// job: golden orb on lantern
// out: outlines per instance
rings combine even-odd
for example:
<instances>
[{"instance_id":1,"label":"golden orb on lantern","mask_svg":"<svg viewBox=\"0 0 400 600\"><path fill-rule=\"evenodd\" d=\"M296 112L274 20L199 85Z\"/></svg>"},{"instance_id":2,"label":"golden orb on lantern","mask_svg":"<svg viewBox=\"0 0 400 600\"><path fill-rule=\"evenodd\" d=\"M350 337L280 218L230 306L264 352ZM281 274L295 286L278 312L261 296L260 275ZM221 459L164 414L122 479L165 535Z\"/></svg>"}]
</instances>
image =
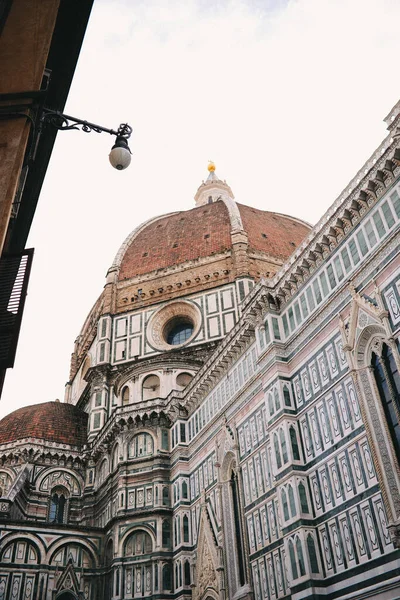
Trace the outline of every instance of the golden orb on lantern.
<instances>
[{"instance_id":1,"label":"golden orb on lantern","mask_svg":"<svg viewBox=\"0 0 400 600\"><path fill-rule=\"evenodd\" d=\"M216 168L215 163L213 161L209 161L208 166L208 168L207 166L209 172L214 172Z\"/></svg>"}]
</instances>

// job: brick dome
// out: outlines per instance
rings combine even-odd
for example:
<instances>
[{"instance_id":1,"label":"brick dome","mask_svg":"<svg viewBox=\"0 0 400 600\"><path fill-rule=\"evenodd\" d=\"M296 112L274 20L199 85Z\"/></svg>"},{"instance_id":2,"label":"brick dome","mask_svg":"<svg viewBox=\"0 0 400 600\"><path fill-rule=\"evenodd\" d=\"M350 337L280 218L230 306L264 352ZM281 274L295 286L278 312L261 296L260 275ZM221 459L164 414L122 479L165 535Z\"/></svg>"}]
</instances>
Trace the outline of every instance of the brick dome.
<instances>
[{"instance_id":1,"label":"brick dome","mask_svg":"<svg viewBox=\"0 0 400 600\"><path fill-rule=\"evenodd\" d=\"M0 421L0 445L28 438L33 438L75 446L81 446L86 443L88 414L73 405L54 401L38 404L21 408L9 414Z\"/></svg>"},{"instance_id":2,"label":"brick dome","mask_svg":"<svg viewBox=\"0 0 400 600\"><path fill-rule=\"evenodd\" d=\"M233 224L229 208L224 201L216 201L190 210L170 214L154 219L134 232L124 245L120 263L119 280L124 280L151 272L159 269L163 269L189 261L214 255L231 249ZM255 252L283 261L289 257L310 231L311 227L300 220L281 214L252 208L235 202L241 221L240 229L248 235L249 252Z\"/></svg>"}]
</instances>

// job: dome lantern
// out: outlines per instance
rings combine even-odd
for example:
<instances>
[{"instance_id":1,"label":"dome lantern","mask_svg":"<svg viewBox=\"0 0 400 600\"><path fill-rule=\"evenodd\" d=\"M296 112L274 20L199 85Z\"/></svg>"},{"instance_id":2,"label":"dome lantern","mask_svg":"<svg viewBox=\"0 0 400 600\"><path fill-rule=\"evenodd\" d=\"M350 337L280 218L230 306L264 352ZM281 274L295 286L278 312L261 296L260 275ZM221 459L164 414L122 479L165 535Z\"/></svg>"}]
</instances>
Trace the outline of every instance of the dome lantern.
<instances>
[{"instance_id":1,"label":"dome lantern","mask_svg":"<svg viewBox=\"0 0 400 600\"><path fill-rule=\"evenodd\" d=\"M196 206L200 206L213 203L219 200L230 198L229 199L233 200L234 196L232 191L228 184L224 181L220 180L216 174L216 166L214 162L210 160L207 167L209 174L207 178L199 187L194 198Z\"/></svg>"}]
</instances>

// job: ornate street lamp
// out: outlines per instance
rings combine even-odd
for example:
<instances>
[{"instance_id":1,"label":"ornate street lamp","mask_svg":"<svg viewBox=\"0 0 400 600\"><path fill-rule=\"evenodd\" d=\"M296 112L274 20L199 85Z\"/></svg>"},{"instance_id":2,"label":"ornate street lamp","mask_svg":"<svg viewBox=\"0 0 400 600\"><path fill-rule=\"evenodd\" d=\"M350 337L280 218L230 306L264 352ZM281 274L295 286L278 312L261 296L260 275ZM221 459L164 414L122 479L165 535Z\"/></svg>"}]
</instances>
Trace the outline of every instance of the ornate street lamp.
<instances>
[{"instance_id":1,"label":"ornate street lamp","mask_svg":"<svg viewBox=\"0 0 400 600\"><path fill-rule=\"evenodd\" d=\"M41 128L49 124L59 130L81 130L87 133L93 132L100 133L105 132L110 134L116 136L116 140L110 151L109 158L111 165L118 170L123 170L127 168L131 161L131 152L128 144L128 140L132 133L132 128L127 124L121 124L117 131L100 126L81 119L64 114L58 111L54 111L44 107L40 121Z\"/></svg>"}]
</instances>

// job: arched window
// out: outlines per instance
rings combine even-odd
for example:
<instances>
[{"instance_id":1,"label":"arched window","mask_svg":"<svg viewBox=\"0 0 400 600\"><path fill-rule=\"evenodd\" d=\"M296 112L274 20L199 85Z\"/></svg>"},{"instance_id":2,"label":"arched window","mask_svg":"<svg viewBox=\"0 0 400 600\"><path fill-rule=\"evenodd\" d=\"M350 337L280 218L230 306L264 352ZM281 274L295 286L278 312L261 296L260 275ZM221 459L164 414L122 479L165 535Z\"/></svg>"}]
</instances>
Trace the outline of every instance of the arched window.
<instances>
[{"instance_id":1,"label":"arched window","mask_svg":"<svg viewBox=\"0 0 400 600\"><path fill-rule=\"evenodd\" d=\"M171 543L171 530L170 523L167 519L162 522L162 546L165 548L169 548Z\"/></svg>"},{"instance_id":2,"label":"arched window","mask_svg":"<svg viewBox=\"0 0 400 600\"><path fill-rule=\"evenodd\" d=\"M113 543L112 539L110 539L107 544L106 546L104 558L105 566L108 567L111 565L113 558Z\"/></svg>"},{"instance_id":3,"label":"arched window","mask_svg":"<svg viewBox=\"0 0 400 600\"><path fill-rule=\"evenodd\" d=\"M189 541L189 522L188 517L189 516L185 515L183 517L183 541L184 543L188 543Z\"/></svg>"},{"instance_id":4,"label":"arched window","mask_svg":"<svg viewBox=\"0 0 400 600\"><path fill-rule=\"evenodd\" d=\"M288 461L288 457L286 440L283 428L282 427L279 431L280 441L282 450L282 454L283 462L285 465Z\"/></svg>"},{"instance_id":5,"label":"arched window","mask_svg":"<svg viewBox=\"0 0 400 600\"><path fill-rule=\"evenodd\" d=\"M94 557L88 549L83 547L81 544L72 542L63 544L59 547L54 552L50 557L49 565L58 566L58 568L66 567L71 557L74 559L74 567L79 570L84 569L88 569L92 570L94 567Z\"/></svg>"},{"instance_id":6,"label":"arched window","mask_svg":"<svg viewBox=\"0 0 400 600\"><path fill-rule=\"evenodd\" d=\"M171 591L172 585L171 566L168 564L164 564L162 571L162 580L163 590L166 591Z\"/></svg>"},{"instance_id":7,"label":"arched window","mask_svg":"<svg viewBox=\"0 0 400 600\"><path fill-rule=\"evenodd\" d=\"M272 416L274 412L273 396L272 393L269 393L268 398L268 404L270 416Z\"/></svg>"},{"instance_id":8,"label":"arched window","mask_svg":"<svg viewBox=\"0 0 400 600\"><path fill-rule=\"evenodd\" d=\"M32 565L41 563L41 558L39 549L27 540L18 539L10 542L3 547L0 554L0 562L5 563L15 563ZM4 587L2 589L4 593ZM5 598L4 594L2 598Z\"/></svg>"},{"instance_id":9,"label":"arched window","mask_svg":"<svg viewBox=\"0 0 400 600\"><path fill-rule=\"evenodd\" d=\"M122 391L122 405L129 405L130 395L129 387L127 386L125 386Z\"/></svg>"},{"instance_id":10,"label":"arched window","mask_svg":"<svg viewBox=\"0 0 400 600\"><path fill-rule=\"evenodd\" d=\"M66 490L61 487L57 487L59 488L54 488L50 496L49 515L48 519L50 523L67 523L67 500L68 494Z\"/></svg>"},{"instance_id":11,"label":"arched window","mask_svg":"<svg viewBox=\"0 0 400 600\"><path fill-rule=\"evenodd\" d=\"M125 548L124 556L135 556L146 555L151 554L153 547L151 536L147 532L143 531L136 531L126 539Z\"/></svg>"},{"instance_id":12,"label":"arched window","mask_svg":"<svg viewBox=\"0 0 400 600\"><path fill-rule=\"evenodd\" d=\"M117 443L114 448L112 458L112 467L114 471L117 468L119 460L119 447L118 443Z\"/></svg>"},{"instance_id":13,"label":"arched window","mask_svg":"<svg viewBox=\"0 0 400 600\"><path fill-rule=\"evenodd\" d=\"M154 443L153 438L150 434L146 433L141 433L133 437L129 445L129 458L135 458L153 455L154 451Z\"/></svg>"},{"instance_id":14,"label":"arched window","mask_svg":"<svg viewBox=\"0 0 400 600\"><path fill-rule=\"evenodd\" d=\"M280 404L279 394L277 388L275 388L274 393L275 409L278 411L280 408L281 407Z\"/></svg>"},{"instance_id":15,"label":"arched window","mask_svg":"<svg viewBox=\"0 0 400 600\"><path fill-rule=\"evenodd\" d=\"M175 317L168 322L166 326L164 331L165 341L170 345L180 345L184 343L190 339L193 334L194 330L194 324L190 319L186 318L179 317Z\"/></svg>"},{"instance_id":16,"label":"arched window","mask_svg":"<svg viewBox=\"0 0 400 600\"><path fill-rule=\"evenodd\" d=\"M283 387L283 393L285 406L291 407L291 402L290 393L288 388L285 384Z\"/></svg>"},{"instance_id":17,"label":"arched window","mask_svg":"<svg viewBox=\"0 0 400 600\"><path fill-rule=\"evenodd\" d=\"M180 520L180 516L178 515L175 520L175 545L180 545L181 541L181 537L180 524L181 526Z\"/></svg>"},{"instance_id":18,"label":"arched window","mask_svg":"<svg viewBox=\"0 0 400 600\"><path fill-rule=\"evenodd\" d=\"M104 459L100 465L98 469L98 483L100 484L105 480L107 476L109 471L108 468L108 463L107 459Z\"/></svg>"},{"instance_id":19,"label":"arched window","mask_svg":"<svg viewBox=\"0 0 400 600\"><path fill-rule=\"evenodd\" d=\"M400 376L391 349L385 344L383 344L381 357L372 352L372 363L374 374L391 436L392 440L398 460L400 461L400 426L399 422L400 406Z\"/></svg>"},{"instance_id":20,"label":"arched window","mask_svg":"<svg viewBox=\"0 0 400 600\"><path fill-rule=\"evenodd\" d=\"M190 565L189 561L185 561L184 566L184 585L186 586L190 585L191 581Z\"/></svg>"},{"instance_id":21,"label":"arched window","mask_svg":"<svg viewBox=\"0 0 400 600\"><path fill-rule=\"evenodd\" d=\"M186 481L183 481L182 484L182 498L184 499L188 499L188 486Z\"/></svg>"},{"instance_id":22,"label":"arched window","mask_svg":"<svg viewBox=\"0 0 400 600\"><path fill-rule=\"evenodd\" d=\"M169 506L169 491L168 487L163 487L162 498L162 504L165 506Z\"/></svg>"},{"instance_id":23,"label":"arched window","mask_svg":"<svg viewBox=\"0 0 400 600\"><path fill-rule=\"evenodd\" d=\"M142 387L142 399L147 400L160 397L160 379L157 375L153 374L148 376L143 380Z\"/></svg>"},{"instance_id":24,"label":"arched window","mask_svg":"<svg viewBox=\"0 0 400 600\"><path fill-rule=\"evenodd\" d=\"M279 444L278 437L276 433L274 433L274 446L276 458L277 467L278 469L282 467L282 462L281 457Z\"/></svg>"},{"instance_id":25,"label":"arched window","mask_svg":"<svg viewBox=\"0 0 400 600\"><path fill-rule=\"evenodd\" d=\"M232 470L230 480L233 511L236 548L239 570L239 577L240 585L245 585L245 576L243 535L241 523L241 510L237 476L234 470Z\"/></svg>"},{"instance_id":26,"label":"arched window","mask_svg":"<svg viewBox=\"0 0 400 600\"><path fill-rule=\"evenodd\" d=\"M312 535L308 533L307 540L307 547L310 563L311 568L311 572L316 574L319 573L319 570L317 557L314 539Z\"/></svg>"},{"instance_id":27,"label":"arched window","mask_svg":"<svg viewBox=\"0 0 400 600\"><path fill-rule=\"evenodd\" d=\"M301 507L301 511L304 513L309 514L309 510L308 505L306 492L305 487L303 483L300 483L298 487L300 501Z\"/></svg>"},{"instance_id":28,"label":"arched window","mask_svg":"<svg viewBox=\"0 0 400 600\"><path fill-rule=\"evenodd\" d=\"M289 544L289 554L291 566L293 580L297 579L298 578L298 574L296 560L294 548L292 541L290 539Z\"/></svg>"},{"instance_id":29,"label":"arched window","mask_svg":"<svg viewBox=\"0 0 400 600\"><path fill-rule=\"evenodd\" d=\"M290 484L288 487L288 491L290 510L292 518L296 516L296 507L294 495L292 486Z\"/></svg>"},{"instance_id":30,"label":"arched window","mask_svg":"<svg viewBox=\"0 0 400 600\"><path fill-rule=\"evenodd\" d=\"M300 577L306 574L304 560L301 542L299 537L297 537L296 540L296 548L298 560L299 570Z\"/></svg>"},{"instance_id":31,"label":"arched window","mask_svg":"<svg viewBox=\"0 0 400 600\"><path fill-rule=\"evenodd\" d=\"M289 515L287 498L285 490L282 490L281 495L281 496L283 511L284 520L286 521L290 519Z\"/></svg>"},{"instance_id":32,"label":"arched window","mask_svg":"<svg viewBox=\"0 0 400 600\"><path fill-rule=\"evenodd\" d=\"M187 387L187 386L193 378L193 377L194 376L189 373L179 373L176 379L177 388L181 390Z\"/></svg>"},{"instance_id":33,"label":"arched window","mask_svg":"<svg viewBox=\"0 0 400 600\"><path fill-rule=\"evenodd\" d=\"M300 455L298 443L297 436L294 426L290 426L289 430L291 446L292 450L293 458L295 460L300 460Z\"/></svg>"},{"instance_id":34,"label":"arched window","mask_svg":"<svg viewBox=\"0 0 400 600\"><path fill-rule=\"evenodd\" d=\"M108 542L106 547L104 560L107 571L105 575L104 590L104 594L105 600L111 600L113 593L112 587L113 581L113 571L111 567L113 558L113 542L111 538Z\"/></svg>"}]
</instances>

